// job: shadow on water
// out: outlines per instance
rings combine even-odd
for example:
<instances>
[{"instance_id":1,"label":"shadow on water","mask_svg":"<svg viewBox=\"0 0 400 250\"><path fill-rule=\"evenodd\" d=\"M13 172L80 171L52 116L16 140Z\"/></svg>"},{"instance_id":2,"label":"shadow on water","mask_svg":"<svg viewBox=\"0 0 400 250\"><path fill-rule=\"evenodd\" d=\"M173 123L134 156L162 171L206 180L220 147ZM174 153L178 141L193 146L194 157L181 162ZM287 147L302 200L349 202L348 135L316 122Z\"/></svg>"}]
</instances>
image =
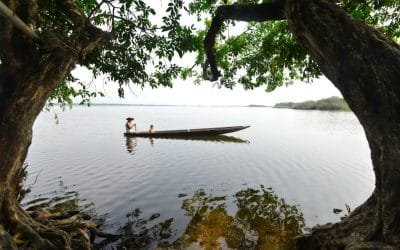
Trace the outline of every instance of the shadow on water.
<instances>
[{"instance_id":1,"label":"shadow on water","mask_svg":"<svg viewBox=\"0 0 400 250\"><path fill-rule=\"evenodd\" d=\"M212 136L191 136L159 137L154 138L152 137L148 137L149 143L150 141L151 147L155 145L157 140L175 140L196 141L206 141L220 143L250 143L250 141L242 139L237 137L222 135L216 135ZM135 149L137 145L137 138L132 136L125 136L126 148L128 153L133 154L135 154Z\"/></svg>"},{"instance_id":2,"label":"shadow on water","mask_svg":"<svg viewBox=\"0 0 400 250\"><path fill-rule=\"evenodd\" d=\"M201 189L195 192L190 199L181 194L182 202L181 208L185 211L185 215L191 218L182 235L177 235L177 231L173 226L173 217L156 223L161 214L154 214L147 218L141 218L142 213L138 208L126 215L128 221L119 230L119 234L123 235L121 240L115 247L119 249L225 249L294 249L294 237L302 233L305 224L303 216L297 206L286 204L285 200L280 198L270 189L262 187L258 189L249 188L240 191L233 195L233 201L229 201L229 196L212 196ZM227 206L231 203L235 204L236 210L233 214L228 213ZM105 241L102 246L106 246Z\"/></svg>"}]
</instances>

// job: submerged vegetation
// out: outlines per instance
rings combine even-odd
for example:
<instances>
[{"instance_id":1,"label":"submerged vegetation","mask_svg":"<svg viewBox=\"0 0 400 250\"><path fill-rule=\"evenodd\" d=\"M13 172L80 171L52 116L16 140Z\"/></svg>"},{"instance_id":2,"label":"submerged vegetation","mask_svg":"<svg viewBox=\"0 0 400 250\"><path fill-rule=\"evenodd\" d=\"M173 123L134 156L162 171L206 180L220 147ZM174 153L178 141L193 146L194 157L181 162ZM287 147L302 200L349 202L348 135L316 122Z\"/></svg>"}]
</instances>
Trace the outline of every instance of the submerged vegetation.
<instances>
[{"instance_id":1,"label":"submerged vegetation","mask_svg":"<svg viewBox=\"0 0 400 250\"><path fill-rule=\"evenodd\" d=\"M316 101L309 100L309 101L302 102L298 103L292 102L286 102L278 103L273 107L276 108L286 108L304 110L323 110L344 111L350 111L350 109L344 99L337 97L329 97L331 98L327 98Z\"/></svg>"}]
</instances>

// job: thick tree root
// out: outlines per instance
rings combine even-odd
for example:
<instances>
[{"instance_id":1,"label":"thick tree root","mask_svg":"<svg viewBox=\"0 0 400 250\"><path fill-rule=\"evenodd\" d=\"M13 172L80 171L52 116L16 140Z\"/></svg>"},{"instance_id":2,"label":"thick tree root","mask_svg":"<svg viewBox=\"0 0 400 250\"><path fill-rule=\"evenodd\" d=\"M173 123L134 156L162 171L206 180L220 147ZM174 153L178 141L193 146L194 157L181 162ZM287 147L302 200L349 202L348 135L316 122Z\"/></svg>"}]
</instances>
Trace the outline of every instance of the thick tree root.
<instances>
[{"instance_id":1,"label":"thick tree root","mask_svg":"<svg viewBox=\"0 0 400 250\"><path fill-rule=\"evenodd\" d=\"M10 235L6 232L2 226L0 224L0 249L8 249L12 250L17 249L16 245L15 245L13 240Z\"/></svg>"},{"instance_id":2,"label":"thick tree root","mask_svg":"<svg viewBox=\"0 0 400 250\"><path fill-rule=\"evenodd\" d=\"M98 229L96 224L91 220L90 216L79 212L70 212L66 214L56 213L52 213L45 209L41 208L31 211L24 211L18 204L12 203L7 206L8 215L6 222L0 223L0 249L89 249L93 249L93 244L95 237L106 238L112 242L120 238L120 236L111 234L104 233Z\"/></svg>"},{"instance_id":3,"label":"thick tree root","mask_svg":"<svg viewBox=\"0 0 400 250\"><path fill-rule=\"evenodd\" d=\"M375 235L374 238L378 235L382 235L382 223L377 222L377 213L376 203L373 196L354 211L347 217L343 218L340 222L333 224L329 223L325 225L314 227L310 233L296 238L296 249L301 250L332 249L347 249L351 250L360 249L385 249L390 250L399 249L400 242L399 235L394 235L397 233L392 231L391 239L396 239L390 242L390 245L382 243L383 239L372 239L371 234Z\"/></svg>"}]
</instances>

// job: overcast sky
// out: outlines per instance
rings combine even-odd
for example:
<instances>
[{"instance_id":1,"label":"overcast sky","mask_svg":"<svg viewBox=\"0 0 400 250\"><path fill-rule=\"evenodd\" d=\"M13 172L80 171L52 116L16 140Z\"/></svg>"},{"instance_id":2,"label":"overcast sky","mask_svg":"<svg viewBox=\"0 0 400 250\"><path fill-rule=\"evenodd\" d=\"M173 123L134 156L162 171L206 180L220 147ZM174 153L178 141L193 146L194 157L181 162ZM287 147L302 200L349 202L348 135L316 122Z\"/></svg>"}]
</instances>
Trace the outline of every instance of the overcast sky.
<instances>
[{"instance_id":1,"label":"overcast sky","mask_svg":"<svg viewBox=\"0 0 400 250\"><path fill-rule=\"evenodd\" d=\"M125 87L125 99L119 98L117 92L118 84L114 83L104 84L101 79L96 79L91 88L102 92L107 96L93 99L93 103L131 104L144 104L177 105L248 105L252 104L263 105L273 105L279 102L291 101L296 102L308 100L314 100L334 96L341 96L340 92L336 89L330 81L324 78L315 80L312 84L297 82L287 87L281 87L272 92L267 92L262 88L251 90L245 90L239 85L232 90L225 88L214 87L212 82L205 81L198 85L193 84L193 82L189 80L184 81L175 79L173 88L159 88L155 89L147 88L142 89L136 86L129 88Z\"/></svg>"}]
</instances>

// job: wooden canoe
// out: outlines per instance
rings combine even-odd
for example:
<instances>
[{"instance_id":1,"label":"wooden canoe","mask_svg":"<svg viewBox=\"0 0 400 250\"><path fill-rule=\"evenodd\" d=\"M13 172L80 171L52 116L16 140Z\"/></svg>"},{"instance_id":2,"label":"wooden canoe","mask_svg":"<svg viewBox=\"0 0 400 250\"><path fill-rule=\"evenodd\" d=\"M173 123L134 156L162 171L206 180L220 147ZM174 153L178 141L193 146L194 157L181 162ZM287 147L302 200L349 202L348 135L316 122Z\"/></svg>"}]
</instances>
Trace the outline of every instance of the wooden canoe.
<instances>
[{"instance_id":1,"label":"wooden canoe","mask_svg":"<svg viewBox=\"0 0 400 250\"><path fill-rule=\"evenodd\" d=\"M233 126L229 127L224 127L204 128L192 129L174 130L170 130L156 131L152 133L150 133L147 131L143 132L129 133L124 133L125 136L140 137L173 137L196 136L203 136L218 135L239 131L247 128L251 126Z\"/></svg>"}]
</instances>

